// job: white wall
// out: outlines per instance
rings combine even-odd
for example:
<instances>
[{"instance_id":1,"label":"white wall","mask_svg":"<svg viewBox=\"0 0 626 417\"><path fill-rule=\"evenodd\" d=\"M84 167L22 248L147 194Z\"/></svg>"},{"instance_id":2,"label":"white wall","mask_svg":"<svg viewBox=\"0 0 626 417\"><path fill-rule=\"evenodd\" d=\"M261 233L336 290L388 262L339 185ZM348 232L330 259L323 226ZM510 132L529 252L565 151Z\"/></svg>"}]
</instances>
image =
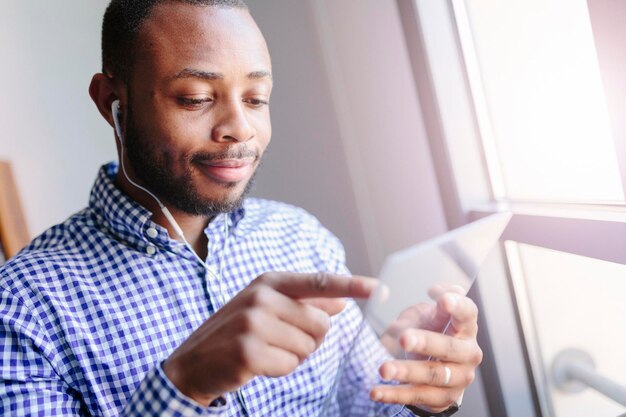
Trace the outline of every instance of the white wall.
<instances>
[{"instance_id":1,"label":"white wall","mask_svg":"<svg viewBox=\"0 0 626 417\"><path fill-rule=\"evenodd\" d=\"M100 67L99 27L106 1L58 0L51 2L28 2L13 0L3 2L0 17L0 50L3 56L0 71L0 158L12 162L31 234L38 234L53 224L61 221L87 203L88 193L99 166L114 157L113 136L90 100L88 90L90 78Z\"/></svg>"},{"instance_id":2,"label":"white wall","mask_svg":"<svg viewBox=\"0 0 626 417\"><path fill-rule=\"evenodd\" d=\"M445 231L446 227L408 57L395 2L365 0L284 2L279 0L249 0L249 4L270 45L274 66L276 89L272 99L274 142L257 190L261 194L300 204L314 213L343 240L347 250L349 265L356 271L376 274L386 254Z\"/></svg>"}]
</instances>

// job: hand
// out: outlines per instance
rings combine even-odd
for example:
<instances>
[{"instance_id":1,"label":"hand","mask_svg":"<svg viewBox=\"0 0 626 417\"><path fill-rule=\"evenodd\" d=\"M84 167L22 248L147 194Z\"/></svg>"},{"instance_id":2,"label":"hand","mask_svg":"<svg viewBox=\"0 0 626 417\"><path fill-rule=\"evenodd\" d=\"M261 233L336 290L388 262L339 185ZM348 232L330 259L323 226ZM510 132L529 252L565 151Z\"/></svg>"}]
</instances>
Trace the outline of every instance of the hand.
<instances>
[{"instance_id":1,"label":"hand","mask_svg":"<svg viewBox=\"0 0 626 417\"><path fill-rule=\"evenodd\" d=\"M185 395L206 406L223 394L235 390L255 376L279 377L289 374L320 346L329 328L330 316L341 312L346 304L342 297L368 298L378 281L372 278L337 276L323 273L303 274L273 272L261 275L196 330L164 363L164 371L173 384Z\"/></svg>"},{"instance_id":2,"label":"hand","mask_svg":"<svg viewBox=\"0 0 626 417\"><path fill-rule=\"evenodd\" d=\"M476 341L477 331L477 307L470 299L452 291L438 294L437 305L419 304L413 309L406 310L399 318L404 324L410 322L419 324L408 329L402 325L403 330L398 334L399 346L410 355L410 359L386 361L380 368L380 374L384 379L398 381L401 385L381 385L374 387L370 393L372 400L388 403L414 405L436 412L443 411L460 398L465 388L474 380L476 368L482 360L482 352ZM446 334L440 334L442 326L451 319L451 324Z\"/></svg>"}]
</instances>

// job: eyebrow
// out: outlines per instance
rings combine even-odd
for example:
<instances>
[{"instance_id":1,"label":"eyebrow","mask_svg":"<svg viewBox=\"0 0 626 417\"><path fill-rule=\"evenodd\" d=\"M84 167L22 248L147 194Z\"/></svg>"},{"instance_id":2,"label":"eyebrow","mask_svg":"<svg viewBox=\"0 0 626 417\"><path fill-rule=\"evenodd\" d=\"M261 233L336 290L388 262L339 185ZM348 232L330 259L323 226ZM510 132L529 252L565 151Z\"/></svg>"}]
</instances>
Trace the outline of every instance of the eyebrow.
<instances>
[{"instance_id":1,"label":"eyebrow","mask_svg":"<svg viewBox=\"0 0 626 417\"><path fill-rule=\"evenodd\" d=\"M224 79L224 74L217 72L209 72L190 68L186 68L171 77L171 80L191 78L197 78L210 81L215 80L220 80ZM253 79L261 79L265 78L272 79L271 72L267 71L255 71L248 74L246 78Z\"/></svg>"},{"instance_id":2,"label":"eyebrow","mask_svg":"<svg viewBox=\"0 0 626 417\"><path fill-rule=\"evenodd\" d=\"M272 79L272 75L271 72L267 71L255 71L257 72L252 72L247 75L248 78L251 79L260 79L267 78Z\"/></svg>"}]
</instances>

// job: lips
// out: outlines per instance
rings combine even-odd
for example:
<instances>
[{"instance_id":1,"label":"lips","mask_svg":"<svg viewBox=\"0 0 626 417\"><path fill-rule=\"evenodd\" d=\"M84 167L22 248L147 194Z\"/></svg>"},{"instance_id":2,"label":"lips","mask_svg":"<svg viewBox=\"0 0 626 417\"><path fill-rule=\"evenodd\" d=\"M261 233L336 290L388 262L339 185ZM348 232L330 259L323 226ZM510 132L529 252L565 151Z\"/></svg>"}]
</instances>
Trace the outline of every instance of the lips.
<instances>
[{"instance_id":1,"label":"lips","mask_svg":"<svg viewBox=\"0 0 626 417\"><path fill-rule=\"evenodd\" d=\"M242 159L231 159L215 161L200 162L200 165L203 171L213 179L219 182L239 182L248 178L249 178L252 173L255 158L244 158Z\"/></svg>"}]
</instances>

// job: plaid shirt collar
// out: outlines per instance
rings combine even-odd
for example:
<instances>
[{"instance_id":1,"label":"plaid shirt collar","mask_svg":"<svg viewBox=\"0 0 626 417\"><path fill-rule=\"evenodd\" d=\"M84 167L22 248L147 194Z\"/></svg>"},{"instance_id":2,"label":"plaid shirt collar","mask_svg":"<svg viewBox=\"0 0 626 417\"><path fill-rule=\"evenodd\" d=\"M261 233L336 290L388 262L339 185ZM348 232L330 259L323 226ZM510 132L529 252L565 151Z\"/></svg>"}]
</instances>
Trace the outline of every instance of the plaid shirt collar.
<instances>
[{"instance_id":1,"label":"plaid shirt collar","mask_svg":"<svg viewBox=\"0 0 626 417\"><path fill-rule=\"evenodd\" d=\"M117 187L113 182L118 171L118 163L112 162L101 167L90 194L89 205L95 215L97 222L120 240L139 250L148 244L153 245L185 257L189 259L195 259L189 248L183 243L170 237L167 229L152 220L153 213L135 201ZM211 220L204 231L209 241L209 257L224 240L224 220L228 219L228 231L230 238L236 239L237 236L245 235L252 225L245 217L245 203L241 207L231 212L227 216L219 215Z\"/></svg>"}]
</instances>

